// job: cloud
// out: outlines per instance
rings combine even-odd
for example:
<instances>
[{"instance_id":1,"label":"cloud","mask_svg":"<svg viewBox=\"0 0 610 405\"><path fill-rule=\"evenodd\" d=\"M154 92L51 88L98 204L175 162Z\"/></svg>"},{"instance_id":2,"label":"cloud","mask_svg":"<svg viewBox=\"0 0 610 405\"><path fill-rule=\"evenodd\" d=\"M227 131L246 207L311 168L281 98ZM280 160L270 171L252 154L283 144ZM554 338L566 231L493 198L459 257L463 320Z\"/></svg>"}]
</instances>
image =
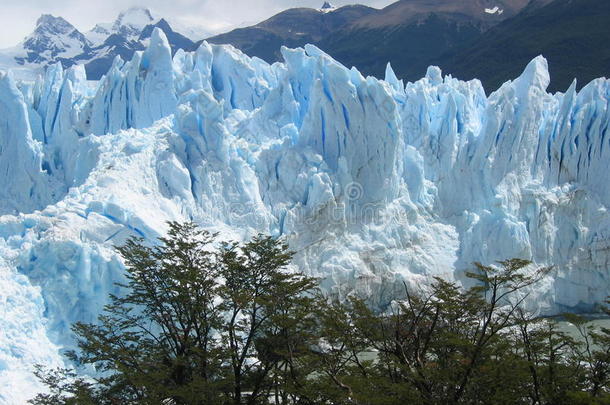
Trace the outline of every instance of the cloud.
<instances>
[{"instance_id":1,"label":"cloud","mask_svg":"<svg viewBox=\"0 0 610 405\"><path fill-rule=\"evenodd\" d=\"M8 47L16 44L34 29L37 18L42 14L51 14L63 17L82 31L90 30L96 23L113 21L120 11L135 5L150 8L156 15L176 19L186 24L200 26L207 31L222 32L236 26L253 24L271 16L284 9L295 7L320 7L324 0L178 0L109 0L102 2L94 2L78 0L4 0L0 17L0 48ZM361 3L376 7L382 7L393 2L393 0L362 0ZM353 4L348 0L337 0L336 5Z\"/></svg>"}]
</instances>

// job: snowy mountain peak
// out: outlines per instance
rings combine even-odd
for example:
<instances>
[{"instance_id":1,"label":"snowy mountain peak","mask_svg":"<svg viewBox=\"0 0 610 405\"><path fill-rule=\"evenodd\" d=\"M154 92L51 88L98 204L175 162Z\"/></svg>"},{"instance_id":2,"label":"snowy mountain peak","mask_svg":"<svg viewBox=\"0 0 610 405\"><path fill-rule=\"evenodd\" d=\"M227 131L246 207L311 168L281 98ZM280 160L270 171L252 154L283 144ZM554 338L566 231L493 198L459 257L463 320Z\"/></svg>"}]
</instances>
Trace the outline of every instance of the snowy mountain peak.
<instances>
[{"instance_id":1,"label":"snowy mountain peak","mask_svg":"<svg viewBox=\"0 0 610 405\"><path fill-rule=\"evenodd\" d=\"M132 7L120 13L116 20L112 23L101 23L96 25L93 29L86 33L87 38L94 44L99 46L110 36L114 34L120 35L128 42L134 41L138 40L147 26L157 26L161 25L167 29L171 27L172 31L177 32L194 41L204 38L212 34L201 27L196 27L185 25L178 20L160 17L154 13L150 9L139 7Z\"/></svg>"},{"instance_id":2,"label":"snowy mountain peak","mask_svg":"<svg viewBox=\"0 0 610 405\"><path fill-rule=\"evenodd\" d=\"M24 41L39 39L37 38L49 38L55 36L77 36L81 33L76 28L62 17L58 17L48 14L42 14L36 22L36 28Z\"/></svg>"},{"instance_id":3,"label":"snowy mountain peak","mask_svg":"<svg viewBox=\"0 0 610 405\"><path fill-rule=\"evenodd\" d=\"M154 20L152 13L149 9L141 7L132 7L120 13L115 23L120 26L128 25L133 26L138 26L142 27L148 24Z\"/></svg>"},{"instance_id":4,"label":"snowy mountain peak","mask_svg":"<svg viewBox=\"0 0 610 405\"><path fill-rule=\"evenodd\" d=\"M54 28L65 32L75 29L71 24L61 17L56 17L50 14L42 14L38 19L36 23L37 30L42 29Z\"/></svg>"},{"instance_id":5,"label":"snowy mountain peak","mask_svg":"<svg viewBox=\"0 0 610 405\"><path fill-rule=\"evenodd\" d=\"M27 37L26 37L22 45L25 55L19 59L20 63L40 63L54 61L58 58L69 58L77 55L81 53L91 45L84 35L77 30L73 25L61 17L57 17L47 14L43 14L37 21L35 31Z\"/></svg>"},{"instance_id":6,"label":"snowy mountain peak","mask_svg":"<svg viewBox=\"0 0 610 405\"><path fill-rule=\"evenodd\" d=\"M112 29L115 33L119 33L128 37L135 37L139 36L143 28L155 21L151 12L149 9L140 7L132 7L120 13L117 19L114 23Z\"/></svg>"},{"instance_id":7,"label":"snowy mountain peak","mask_svg":"<svg viewBox=\"0 0 610 405\"><path fill-rule=\"evenodd\" d=\"M107 73L115 57L119 55L125 60L129 60L135 52L144 50L152 33L153 28L158 27L168 36L173 54L179 49L190 50L195 49L195 41L212 35L201 27L188 25L177 19L168 19L157 16L149 9L141 7L133 7L121 12L114 21L96 24L91 30L82 33L62 17L44 14L38 20L34 31L18 44L0 52L0 69L12 69L18 79L34 80L49 66L59 62L65 68L78 64L85 65L87 77L91 80L97 80Z\"/></svg>"}]
</instances>

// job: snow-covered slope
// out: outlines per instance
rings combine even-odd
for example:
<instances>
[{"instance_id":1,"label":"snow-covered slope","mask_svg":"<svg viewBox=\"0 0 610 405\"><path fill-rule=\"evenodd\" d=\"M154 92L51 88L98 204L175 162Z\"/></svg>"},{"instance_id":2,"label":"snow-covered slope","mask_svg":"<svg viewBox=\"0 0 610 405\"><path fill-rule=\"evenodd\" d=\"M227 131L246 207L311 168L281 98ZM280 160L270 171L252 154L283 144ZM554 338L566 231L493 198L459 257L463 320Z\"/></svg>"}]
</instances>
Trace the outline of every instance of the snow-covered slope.
<instances>
[{"instance_id":1,"label":"snow-covered slope","mask_svg":"<svg viewBox=\"0 0 610 405\"><path fill-rule=\"evenodd\" d=\"M155 29L146 52L137 52L129 63L117 59L107 76L92 89L84 79L83 67L48 69L45 78L32 85L18 84L10 75L0 74L0 358L0 403L23 403L35 385L30 373L33 363L61 364L58 348L72 345L69 327L75 320L94 321L115 281L121 280L123 267L113 248L132 234L152 239L164 233L166 221L191 219L230 238L242 238L260 232L286 237L296 254L294 266L322 279L323 288L340 297L358 291L382 306L402 291L402 280L415 287L437 276L459 280L475 259L484 263L515 257L530 259L541 265L556 265L556 271L533 290L528 302L531 308L550 313L568 310L591 310L609 294L610 238L610 184L607 179L610 162L610 81L598 78L577 94L574 84L565 94L547 94L549 78L545 59L536 57L517 80L505 84L488 98L478 81L462 82L430 67L424 79L403 85L389 68L383 81L343 67L315 47L282 51L286 63L271 65L226 46L203 45L194 53L177 52L173 59L164 33Z\"/></svg>"},{"instance_id":2,"label":"snow-covered slope","mask_svg":"<svg viewBox=\"0 0 610 405\"><path fill-rule=\"evenodd\" d=\"M26 37L22 44L23 49L27 54L23 59L28 62L40 64L56 60L72 58L86 51L90 44L83 34L82 34L72 25L61 17L55 17L51 15L42 15L38 20L36 24L36 28L33 33Z\"/></svg>"},{"instance_id":3,"label":"snow-covered slope","mask_svg":"<svg viewBox=\"0 0 610 405\"><path fill-rule=\"evenodd\" d=\"M38 20L34 31L21 42L12 48L0 49L0 69L12 69L16 79L33 80L50 66L58 62L65 68L78 64L85 65L88 78L96 81L107 72L114 58L120 56L125 59L131 59L134 52L145 48L154 27L159 27L166 33L173 50L180 49L191 50L195 49L194 40L199 40L209 35L201 27L188 25L173 19L169 22L165 19L157 17L148 9L140 7L132 7L120 13L114 22L97 24L94 28L83 34L63 18L43 14Z\"/></svg>"},{"instance_id":4,"label":"snow-covered slope","mask_svg":"<svg viewBox=\"0 0 610 405\"><path fill-rule=\"evenodd\" d=\"M63 18L44 14L37 20L35 30L17 45L11 48L0 50L0 69L13 69L16 76L20 79L31 79L42 73L45 67L56 62L62 62L66 67L74 64L73 60L79 56L89 52L92 43L72 25Z\"/></svg>"},{"instance_id":5,"label":"snow-covered slope","mask_svg":"<svg viewBox=\"0 0 610 405\"><path fill-rule=\"evenodd\" d=\"M113 23L102 23L98 24L84 35L95 45L101 45L110 35L115 34L120 35L129 41L137 41L146 26L158 23L162 18L151 11L150 9L141 7L132 7L118 14L118 16ZM200 40L211 35L209 31L200 26L195 26L187 24L178 19L172 18L163 18L170 24L175 31L185 36L194 41Z\"/></svg>"},{"instance_id":6,"label":"snow-covered slope","mask_svg":"<svg viewBox=\"0 0 610 405\"><path fill-rule=\"evenodd\" d=\"M99 46L111 35L120 35L125 41L130 42L138 40L143 29L150 24L154 24L155 19L149 9L140 7L132 7L120 13L113 23L99 23L92 29L85 34L86 36L94 45Z\"/></svg>"}]
</instances>

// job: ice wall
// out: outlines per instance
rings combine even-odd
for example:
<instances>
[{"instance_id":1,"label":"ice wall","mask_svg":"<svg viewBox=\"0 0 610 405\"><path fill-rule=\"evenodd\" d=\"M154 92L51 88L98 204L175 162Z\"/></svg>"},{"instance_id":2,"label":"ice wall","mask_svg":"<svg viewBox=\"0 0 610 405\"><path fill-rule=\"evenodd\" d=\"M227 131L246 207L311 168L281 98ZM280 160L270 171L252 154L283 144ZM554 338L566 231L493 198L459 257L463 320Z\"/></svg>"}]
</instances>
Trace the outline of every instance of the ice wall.
<instances>
[{"instance_id":1,"label":"ice wall","mask_svg":"<svg viewBox=\"0 0 610 405\"><path fill-rule=\"evenodd\" d=\"M356 69L347 69L313 46L292 50L283 48L284 63L271 65L247 57L232 47L204 44L194 53L177 52L173 59L165 36L156 29L148 49L127 62L118 59L100 82L86 83L82 69L53 67L36 84L17 84L9 74L0 74L0 279L0 393L0 403L23 403L19 388L33 384L29 373L32 363L60 364L58 346L71 347L70 324L77 320L93 321L124 270L113 248L132 234L152 239L164 233L166 220L193 220L233 240L263 232L287 238L296 253L295 267L323 279L323 288L340 298L355 292L368 295L372 303L382 307L402 289L402 280L415 287L437 276L460 280L473 261L486 263L514 257L533 260L537 265L556 265L556 270L531 293L529 307L547 313L569 310L590 311L609 294L610 240L609 123L610 80L597 79L576 93L575 84L563 94L547 94L548 68L542 56L533 60L518 79L507 83L487 97L479 81L462 82L433 67L416 83L401 83L388 65L385 80L362 76Z\"/></svg>"}]
</instances>

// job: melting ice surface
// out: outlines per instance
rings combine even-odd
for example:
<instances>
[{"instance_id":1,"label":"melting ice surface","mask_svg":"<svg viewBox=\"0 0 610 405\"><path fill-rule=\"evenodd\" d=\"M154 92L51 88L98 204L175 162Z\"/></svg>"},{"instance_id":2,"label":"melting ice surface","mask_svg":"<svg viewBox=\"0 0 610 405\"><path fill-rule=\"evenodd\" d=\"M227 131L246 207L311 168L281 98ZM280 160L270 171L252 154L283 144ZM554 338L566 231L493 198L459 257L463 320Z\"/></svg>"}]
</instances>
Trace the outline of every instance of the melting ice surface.
<instances>
[{"instance_id":1,"label":"melting ice surface","mask_svg":"<svg viewBox=\"0 0 610 405\"><path fill-rule=\"evenodd\" d=\"M94 85L87 82L82 66L63 71L59 65L48 69L45 77L32 84L16 83L9 72L0 76L0 403L23 403L37 387L31 373L32 364L62 365L60 350L73 344L68 327L77 320L93 321L122 276L124 268L113 247L135 234L152 240L165 232L167 220L193 220L234 240L261 232L286 237L296 254L294 265L311 275L323 278L323 289L341 298L353 292L368 295L381 307L401 291L403 279L413 288L439 276L460 281L473 261L489 262L514 257L530 259L538 265L555 265L557 270L530 292L529 307L548 314L566 310L590 310L610 293L609 275L610 251L610 133L610 81L598 78L578 92L574 83L565 94L547 94L549 76L545 59L536 57L520 76L487 97L479 81L463 82L443 75L432 66L422 80L404 85L388 66L385 80L362 76L356 69L347 69L313 46L292 50L283 48L284 63L271 65L226 46L203 45L194 53L179 52L172 58L166 38L157 29L147 50L125 63L118 58L105 78Z\"/></svg>"}]
</instances>

